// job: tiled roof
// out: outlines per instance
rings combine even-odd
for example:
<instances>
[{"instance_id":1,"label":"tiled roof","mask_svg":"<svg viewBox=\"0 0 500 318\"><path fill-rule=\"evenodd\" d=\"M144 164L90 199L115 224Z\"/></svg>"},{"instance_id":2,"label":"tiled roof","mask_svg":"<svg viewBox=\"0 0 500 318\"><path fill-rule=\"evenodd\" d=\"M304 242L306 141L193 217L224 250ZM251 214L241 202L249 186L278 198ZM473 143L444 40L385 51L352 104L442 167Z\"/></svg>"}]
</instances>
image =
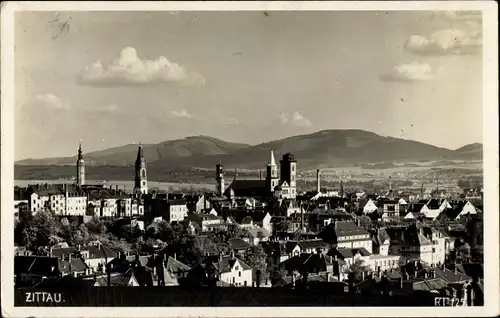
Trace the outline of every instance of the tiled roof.
<instances>
[{"instance_id":1,"label":"tiled roof","mask_svg":"<svg viewBox=\"0 0 500 318\"><path fill-rule=\"evenodd\" d=\"M235 195L241 197L265 196L267 194L266 187L266 181L257 179L255 180L243 180L235 179L226 190L226 194L232 189Z\"/></svg>"},{"instance_id":2,"label":"tiled roof","mask_svg":"<svg viewBox=\"0 0 500 318\"><path fill-rule=\"evenodd\" d=\"M447 287L449 285L443 279L439 278L434 278L432 279L426 279L421 281L417 281L413 283L413 290L431 291L434 290L441 290Z\"/></svg>"},{"instance_id":3,"label":"tiled roof","mask_svg":"<svg viewBox=\"0 0 500 318\"><path fill-rule=\"evenodd\" d=\"M301 240L298 244L301 249L310 249L323 248L327 248L329 245L325 242L322 240Z\"/></svg>"},{"instance_id":4,"label":"tiled roof","mask_svg":"<svg viewBox=\"0 0 500 318\"><path fill-rule=\"evenodd\" d=\"M78 251L77 250L75 247L69 247L65 248L53 248L52 251L52 255L55 257L60 257L63 255L69 255L74 253Z\"/></svg>"},{"instance_id":5,"label":"tiled roof","mask_svg":"<svg viewBox=\"0 0 500 318\"><path fill-rule=\"evenodd\" d=\"M251 236L255 238L265 238L270 236L270 233L265 229L260 227L256 228L254 227L252 227L247 229Z\"/></svg>"},{"instance_id":6,"label":"tiled roof","mask_svg":"<svg viewBox=\"0 0 500 318\"><path fill-rule=\"evenodd\" d=\"M243 270L252 270L252 268L247 264L237 257L232 258L231 256L226 255L221 257L217 256L210 256L206 258L202 261L203 264L210 265L210 264L214 266L217 271L221 273L231 272L232 269L237 259Z\"/></svg>"},{"instance_id":7,"label":"tiled roof","mask_svg":"<svg viewBox=\"0 0 500 318\"><path fill-rule=\"evenodd\" d=\"M70 262L68 261L64 261L59 259L59 268L61 272L66 273L80 272L84 272L88 267L81 258L72 258Z\"/></svg>"},{"instance_id":8,"label":"tiled roof","mask_svg":"<svg viewBox=\"0 0 500 318\"><path fill-rule=\"evenodd\" d=\"M40 196L61 195L65 195L67 188L68 196L78 196L87 197L83 189L75 184L38 184L34 185L28 187L28 193L36 193Z\"/></svg>"},{"instance_id":9,"label":"tiled roof","mask_svg":"<svg viewBox=\"0 0 500 318\"><path fill-rule=\"evenodd\" d=\"M437 277L441 278L447 282L450 283L457 283L461 282L470 281L472 280L472 278L459 272L455 273L455 272L445 268L443 269L436 267L431 269L435 270L434 271Z\"/></svg>"},{"instance_id":10,"label":"tiled roof","mask_svg":"<svg viewBox=\"0 0 500 318\"><path fill-rule=\"evenodd\" d=\"M341 255L342 258L352 258L359 253L362 256L366 256L373 255L364 248L339 248L337 249L332 251L333 254Z\"/></svg>"},{"instance_id":11,"label":"tiled roof","mask_svg":"<svg viewBox=\"0 0 500 318\"><path fill-rule=\"evenodd\" d=\"M123 274L113 274L110 276L111 280L111 286L128 286L130 280L132 276L132 271L127 272L129 273ZM98 286L103 287L108 286L108 280L107 275L103 275L98 277L97 276L96 283Z\"/></svg>"},{"instance_id":12,"label":"tiled roof","mask_svg":"<svg viewBox=\"0 0 500 318\"><path fill-rule=\"evenodd\" d=\"M229 245L231 250L245 250L251 248L251 245L245 241L241 239L233 239L229 241Z\"/></svg>"},{"instance_id":13,"label":"tiled roof","mask_svg":"<svg viewBox=\"0 0 500 318\"><path fill-rule=\"evenodd\" d=\"M59 272L59 263L60 259L55 257L35 256L15 256L14 261L14 274L19 275L25 273L30 273L45 276L57 276Z\"/></svg>"},{"instance_id":14,"label":"tiled roof","mask_svg":"<svg viewBox=\"0 0 500 318\"><path fill-rule=\"evenodd\" d=\"M350 221L339 221L335 222L335 233L339 236L345 236L364 235L369 234L366 230L361 227Z\"/></svg>"}]
</instances>

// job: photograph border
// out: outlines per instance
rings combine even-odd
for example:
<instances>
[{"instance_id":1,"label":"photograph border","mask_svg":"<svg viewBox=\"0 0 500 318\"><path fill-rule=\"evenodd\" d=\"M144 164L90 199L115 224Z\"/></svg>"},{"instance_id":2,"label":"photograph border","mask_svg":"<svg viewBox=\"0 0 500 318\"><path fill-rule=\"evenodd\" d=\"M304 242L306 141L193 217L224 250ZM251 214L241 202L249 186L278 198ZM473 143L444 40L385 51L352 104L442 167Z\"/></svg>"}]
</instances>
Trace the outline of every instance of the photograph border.
<instances>
[{"instance_id":1,"label":"photograph border","mask_svg":"<svg viewBox=\"0 0 500 318\"><path fill-rule=\"evenodd\" d=\"M154 317L158 316L173 317L187 316L224 317L299 317L304 316L317 317L338 316L349 317L368 316L372 317L393 316L430 316L434 317L451 316L471 317L482 316L497 316L500 312L499 285L499 207L498 200L499 186L498 173L499 169L498 158L498 7L497 1L409 1L405 2L385 1L370 1L363 2L345 1L249 2L181 2L71 2L3 2L1 10L1 206L1 303L2 317L25 317L29 316L44 317ZM483 154L484 195L487 199L484 203L484 210L488 211L488 221L484 223L484 247L485 253L484 270L486 279L484 283L485 305L481 307L317 307L136 307L14 307L13 248L13 223L14 215L10 212L13 206L14 159L14 14L18 11L410 11L412 10L450 11L457 10L481 10L483 14Z\"/></svg>"}]
</instances>

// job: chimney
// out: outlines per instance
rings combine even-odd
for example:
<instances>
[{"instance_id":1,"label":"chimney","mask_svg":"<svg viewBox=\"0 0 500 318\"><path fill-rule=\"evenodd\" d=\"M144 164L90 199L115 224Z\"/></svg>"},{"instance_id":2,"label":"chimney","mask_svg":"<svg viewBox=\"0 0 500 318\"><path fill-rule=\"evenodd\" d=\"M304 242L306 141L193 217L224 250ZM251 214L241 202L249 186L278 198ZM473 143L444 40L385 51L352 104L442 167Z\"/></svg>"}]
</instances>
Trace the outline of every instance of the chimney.
<instances>
[{"instance_id":1,"label":"chimney","mask_svg":"<svg viewBox=\"0 0 500 318\"><path fill-rule=\"evenodd\" d=\"M176 259L176 253L174 253L174 257L173 257L175 261Z\"/></svg>"},{"instance_id":2,"label":"chimney","mask_svg":"<svg viewBox=\"0 0 500 318\"><path fill-rule=\"evenodd\" d=\"M111 266L107 266L107 284L109 288L111 285Z\"/></svg>"},{"instance_id":3,"label":"chimney","mask_svg":"<svg viewBox=\"0 0 500 318\"><path fill-rule=\"evenodd\" d=\"M366 280L365 279L365 273L363 270L362 275L362 281Z\"/></svg>"},{"instance_id":4,"label":"chimney","mask_svg":"<svg viewBox=\"0 0 500 318\"><path fill-rule=\"evenodd\" d=\"M235 258L235 255L234 250L233 252L232 250L230 255L232 260L236 259Z\"/></svg>"},{"instance_id":5,"label":"chimney","mask_svg":"<svg viewBox=\"0 0 500 318\"><path fill-rule=\"evenodd\" d=\"M321 189L320 186L320 171L321 170L317 169L317 192L319 193Z\"/></svg>"},{"instance_id":6,"label":"chimney","mask_svg":"<svg viewBox=\"0 0 500 318\"><path fill-rule=\"evenodd\" d=\"M426 271L424 274L424 278L427 279L428 278L428 274Z\"/></svg>"},{"instance_id":7,"label":"chimney","mask_svg":"<svg viewBox=\"0 0 500 318\"><path fill-rule=\"evenodd\" d=\"M165 252L164 257L164 261L167 261L167 255Z\"/></svg>"}]
</instances>

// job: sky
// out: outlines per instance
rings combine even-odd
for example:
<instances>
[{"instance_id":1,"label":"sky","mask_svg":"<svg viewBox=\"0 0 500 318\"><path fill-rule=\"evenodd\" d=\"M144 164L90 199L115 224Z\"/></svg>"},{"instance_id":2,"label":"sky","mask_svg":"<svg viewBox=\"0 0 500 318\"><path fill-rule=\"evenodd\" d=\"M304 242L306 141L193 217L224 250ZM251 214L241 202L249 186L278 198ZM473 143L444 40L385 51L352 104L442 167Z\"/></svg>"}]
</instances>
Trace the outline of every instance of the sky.
<instances>
[{"instance_id":1,"label":"sky","mask_svg":"<svg viewBox=\"0 0 500 318\"><path fill-rule=\"evenodd\" d=\"M415 140L452 149L482 140L482 21L480 12L377 11L241 12L15 12L15 159L69 156L75 155L80 139L86 152L135 143L153 143L202 134L233 142L255 144L276 139L328 129L364 129L381 135Z\"/></svg>"}]
</instances>

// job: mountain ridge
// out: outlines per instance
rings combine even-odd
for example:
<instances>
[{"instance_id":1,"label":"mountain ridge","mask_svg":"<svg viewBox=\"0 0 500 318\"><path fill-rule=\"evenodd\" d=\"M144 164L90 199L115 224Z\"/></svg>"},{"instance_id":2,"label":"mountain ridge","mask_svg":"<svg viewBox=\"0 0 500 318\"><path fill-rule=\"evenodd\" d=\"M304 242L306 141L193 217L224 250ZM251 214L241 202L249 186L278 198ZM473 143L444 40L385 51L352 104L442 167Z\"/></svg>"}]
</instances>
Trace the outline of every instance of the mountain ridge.
<instances>
[{"instance_id":1,"label":"mountain ridge","mask_svg":"<svg viewBox=\"0 0 500 318\"><path fill-rule=\"evenodd\" d=\"M190 167L210 168L221 160L228 167L256 168L267 164L270 149L273 149L277 158L287 152L293 153L302 167L325 167L348 163L354 164L405 160L433 160L450 159L473 160L482 159L482 144L477 143L466 145L454 150L411 140L379 135L375 133L359 129L330 129L261 143L256 145L229 142L209 136L191 136L181 139L169 140L154 144L144 144L144 155L149 165L160 167ZM122 146L114 147L83 154L88 166L132 166L135 160L138 145L129 144ZM73 165L76 161L76 156L67 157L36 159L24 159L14 163L19 166L28 166Z\"/></svg>"}]
</instances>

